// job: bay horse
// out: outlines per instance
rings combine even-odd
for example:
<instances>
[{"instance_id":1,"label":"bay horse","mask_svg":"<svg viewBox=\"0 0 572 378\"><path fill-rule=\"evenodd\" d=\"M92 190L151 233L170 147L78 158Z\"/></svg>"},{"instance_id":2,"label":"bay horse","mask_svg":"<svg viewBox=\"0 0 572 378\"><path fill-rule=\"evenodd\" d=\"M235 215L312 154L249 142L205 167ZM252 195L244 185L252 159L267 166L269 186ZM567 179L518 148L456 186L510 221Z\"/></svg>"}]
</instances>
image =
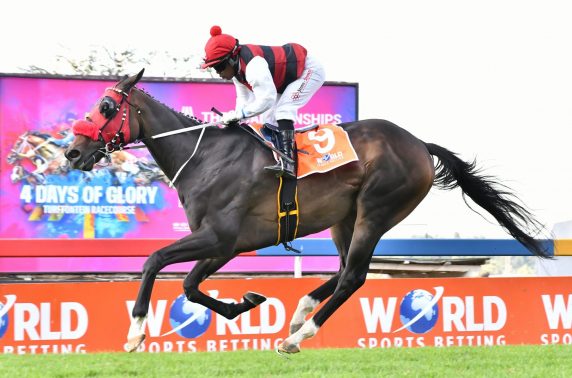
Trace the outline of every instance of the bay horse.
<instances>
[{"instance_id":1,"label":"bay horse","mask_svg":"<svg viewBox=\"0 0 572 378\"><path fill-rule=\"evenodd\" d=\"M104 95L84 121L77 121L73 126L75 137L65 154L74 169L91 170L96 162L111 152L137 140L143 142L167 177L173 182L185 211L192 233L150 255L144 264L139 292L132 313L131 325L128 334L128 351L135 351L145 338L145 324L155 277L165 267L176 262L198 261L183 281L183 289L187 298L231 319L263 302L266 297L254 292L246 292L241 303L224 303L201 292L198 285L238 254L274 245L276 238L276 195L278 180L262 168L273 163L272 153L236 126L224 128L213 126L162 138L153 138L159 134L202 124L198 119L176 112L135 86L143 75L143 70L136 75L125 77L112 88L106 89ZM382 236L414 210L433 186L449 190L458 187L478 205L492 215L507 232L538 257L550 256L533 234L542 226L510 190L491 177L482 175L474 162L466 162L439 145L423 142L404 129L386 120L370 119L340 124L348 133L359 159L327 173L310 175L298 181L300 217L297 236L305 236L329 228L340 258L339 271L322 285L300 299L290 324L290 334L277 349L281 353L300 352L300 343L316 334L326 321L365 281L373 251ZM307 315L328 298L322 307L307 320Z\"/></svg>"}]
</instances>

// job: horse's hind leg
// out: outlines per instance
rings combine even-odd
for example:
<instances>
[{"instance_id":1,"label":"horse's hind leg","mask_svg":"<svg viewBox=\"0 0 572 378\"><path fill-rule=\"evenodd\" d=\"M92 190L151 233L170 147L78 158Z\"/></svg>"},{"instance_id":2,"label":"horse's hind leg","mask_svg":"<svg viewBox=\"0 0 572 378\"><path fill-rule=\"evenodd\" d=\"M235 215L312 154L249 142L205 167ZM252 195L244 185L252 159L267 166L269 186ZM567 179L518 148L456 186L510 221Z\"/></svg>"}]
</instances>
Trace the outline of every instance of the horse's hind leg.
<instances>
[{"instance_id":1,"label":"horse's hind leg","mask_svg":"<svg viewBox=\"0 0 572 378\"><path fill-rule=\"evenodd\" d=\"M304 322L297 332L290 335L278 348L278 352L291 353L296 353L300 351L299 342L314 336L318 331L322 324L365 282L373 250L381 234L372 230L365 231L365 230L356 229L347 258L347 263L345 268L341 273L339 280L332 296L312 318Z\"/></svg>"},{"instance_id":2,"label":"horse's hind leg","mask_svg":"<svg viewBox=\"0 0 572 378\"><path fill-rule=\"evenodd\" d=\"M243 302L239 303L226 303L216 299L201 292L198 288L199 284L212 274L217 271L229 261L232 257L228 257L202 260L198 262L184 280L184 291L188 300L202 305L212 310L228 319L232 319L242 313L252 309L265 301L265 297L257 293L251 292L246 293L243 297Z\"/></svg>"},{"instance_id":3,"label":"horse's hind leg","mask_svg":"<svg viewBox=\"0 0 572 378\"><path fill-rule=\"evenodd\" d=\"M406 217L419 203L426 194L430 186L421 181L419 185L402 185L395 189L387 191L378 190L374 193L361 194L358 200L358 211L354 231L347 256L346 265L341 274L334 292L331 297L317 312L313 317L305 322L299 330L285 339L278 349L279 352L290 353L299 352L299 343L305 339L314 336L325 322L349 297L365 283L374 249L382 235ZM391 188L391 183L387 183Z\"/></svg>"},{"instance_id":4,"label":"horse's hind leg","mask_svg":"<svg viewBox=\"0 0 572 378\"><path fill-rule=\"evenodd\" d=\"M296 309L290 322L289 329L289 334L291 335L299 330L306 320L306 316L314 310L319 304L333 293L338 283L342 270L340 266L340 270L326 282L310 293L300 298Z\"/></svg>"},{"instance_id":5,"label":"horse's hind leg","mask_svg":"<svg viewBox=\"0 0 572 378\"><path fill-rule=\"evenodd\" d=\"M290 335L298 331L302 326L306 320L306 316L310 313L322 302L330 296L331 296L338 284L339 279L346 264L346 260L354 228L355 218L355 211L345 220L331 227L330 231L337 250L340 257L340 267L338 272L327 281L316 289L300 299L297 307L290 323L289 331Z\"/></svg>"}]
</instances>

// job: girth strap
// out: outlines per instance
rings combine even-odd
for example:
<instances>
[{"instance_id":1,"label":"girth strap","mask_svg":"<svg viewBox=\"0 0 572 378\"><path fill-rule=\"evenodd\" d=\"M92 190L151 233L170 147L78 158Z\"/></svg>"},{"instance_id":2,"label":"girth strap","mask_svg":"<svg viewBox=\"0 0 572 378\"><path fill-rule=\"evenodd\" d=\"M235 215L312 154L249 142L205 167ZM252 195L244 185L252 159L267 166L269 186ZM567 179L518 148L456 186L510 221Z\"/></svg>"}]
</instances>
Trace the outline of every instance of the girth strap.
<instances>
[{"instance_id":1,"label":"girth strap","mask_svg":"<svg viewBox=\"0 0 572 378\"><path fill-rule=\"evenodd\" d=\"M278 222L278 239L275 245L282 243L286 250L301 253L291 246L290 242L295 239L298 231L299 215L297 195L297 180L283 177L279 177L279 186L277 196Z\"/></svg>"}]
</instances>

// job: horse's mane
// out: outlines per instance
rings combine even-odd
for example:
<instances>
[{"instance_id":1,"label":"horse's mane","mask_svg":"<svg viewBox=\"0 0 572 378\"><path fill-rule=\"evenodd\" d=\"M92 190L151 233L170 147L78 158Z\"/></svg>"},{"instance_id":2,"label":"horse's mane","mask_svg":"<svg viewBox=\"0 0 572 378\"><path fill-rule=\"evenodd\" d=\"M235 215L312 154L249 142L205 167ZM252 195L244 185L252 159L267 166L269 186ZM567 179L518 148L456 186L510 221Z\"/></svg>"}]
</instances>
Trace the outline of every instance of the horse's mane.
<instances>
[{"instance_id":1,"label":"horse's mane","mask_svg":"<svg viewBox=\"0 0 572 378\"><path fill-rule=\"evenodd\" d=\"M203 124L205 122L194 116L190 116L181 112L176 110L160 101L153 96L145 90L136 86L135 89L147 96L155 102L159 104L172 113L177 116L178 119L182 121L185 126L194 126Z\"/></svg>"}]
</instances>

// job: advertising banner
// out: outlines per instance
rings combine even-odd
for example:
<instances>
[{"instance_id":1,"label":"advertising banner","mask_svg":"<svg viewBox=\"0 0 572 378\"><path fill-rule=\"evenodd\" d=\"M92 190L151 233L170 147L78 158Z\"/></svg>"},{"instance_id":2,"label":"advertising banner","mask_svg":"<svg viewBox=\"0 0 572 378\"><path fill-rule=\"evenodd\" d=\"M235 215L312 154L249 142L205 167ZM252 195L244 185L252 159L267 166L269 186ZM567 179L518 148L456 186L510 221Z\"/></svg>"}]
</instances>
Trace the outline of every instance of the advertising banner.
<instances>
[{"instance_id":1,"label":"advertising banner","mask_svg":"<svg viewBox=\"0 0 572 378\"><path fill-rule=\"evenodd\" d=\"M463 278L441 279L370 279L328 320L315 337L302 343L302 348L342 347L357 348L480 346L530 344L572 344L572 278L568 277L537 278ZM139 286L137 282L98 282L94 283L46 283L0 284L0 353L26 354L61 353L89 353L107 351L123 351L130 320L130 314ZM225 301L241 301L244 293L254 291L264 294L268 300L258 307L230 321L199 305L187 301L182 292L180 281L157 281L151 300L147 324L147 338L140 352L189 352L275 349L288 335L289 322L300 298L326 281L316 278L287 279L212 280L204 283L201 289L213 298Z\"/></svg>"},{"instance_id":2,"label":"advertising banner","mask_svg":"<svg viewBox=\"0 0 572 378\"><path fill-rule=\"evenodd\" d=\"M148 239L175 240L189 233L189 229L185 215L178 202L176 191L168 187L168 181L146 149L113 152L111 161L88 172L70 169L63 154L72 139L71 123L85 114L102 95L106 88L114 85L115 81L0 76L0 239ZM234 108L235 93L233 83L211 82L171 82L162 80L142 82L137 86L173 109L206 122L218 121L219 117L210 111L213 106L224 111ZM357 116L357 84L342 85L326 84L298 114L297 127L317 123L334 123L355 120Z\"/></svg>"}]
</instances>

